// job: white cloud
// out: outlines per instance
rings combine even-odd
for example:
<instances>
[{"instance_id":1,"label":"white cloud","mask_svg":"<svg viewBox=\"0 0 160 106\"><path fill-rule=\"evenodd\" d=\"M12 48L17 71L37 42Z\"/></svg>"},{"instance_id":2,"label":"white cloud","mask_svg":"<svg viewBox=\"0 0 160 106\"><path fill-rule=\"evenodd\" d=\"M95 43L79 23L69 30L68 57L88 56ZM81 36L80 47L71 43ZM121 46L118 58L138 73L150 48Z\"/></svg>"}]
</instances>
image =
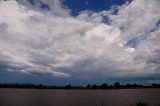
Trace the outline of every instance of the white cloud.
<instances>
[{"instance_id":1,"label":"white cloud","mask_svg":"<svg viewBox=\"0 0 160 106\"><path fill-rule=\"evenodd\" d=\"M125 77L129 75L134 76L142 76L160 73L159 60L160 46L159 39L160 32L159 28L151 32L149 31L153 29L160 18L160 14L158 10L160 4L158 0L135 0L130 4L126 4L120 8L117 15L113 15L110 10L97 13L86 11L81 13L75 17L69 16L69 10L63 8L62 4L58 1L44 0L44 3L51 5L51 10L46 12L39 9L39 2L34 6L25 1L18 0L18 2L14 1L0 1L0 64L5 65L4 68L29 73L51 74L57 77L75 77L79 78L85 76L92 78L96 74L107 77ZM144 40L140 41L136 48L125 46L128 41L133 38L142 36L143 35L147 36ZM107 16L111 19L111 24L108 25L102 22L103 18ZM61 70L61 68L65 68L68 70Z\"/></svg>"},{"instance_id":2,"label":"white cloud","mask_svg":"<svg viewBox=\"0 0 160 106\"><path fill-rule=\"evenodd\" d=\"M130 4L125 6L121 6L123 7L119 9L118 15L111 16L110 18L112 19L113 23L111 23L115 26L123 27L124 31L122 34L124 36L120 37L125 40L126 39L130 39L136 36L139 36L148 32L154 27L155 27L156 23L159 21L160 17L159 8L158 8L160 3L159 0L135 0Z\"/></svg>"},{"instance_id":3,"label":"white cloud","mask_svg":"<svg viewBox=\"0 0 160 106\"><path fill-rule=\"evenodd\" d=\"M63 5L60 1L61 0L33 0L33 3L31 3L27 0L17 0L18 2L19 3L26 7L28 8L26 9L32 9L36 11L43 12L45 14L51 14L49 13L56 15L56 16L65 17L69 16L69 11L70 13L69 9L63 7L66 7L64 6Z\"/></svg>"}]
</instances>

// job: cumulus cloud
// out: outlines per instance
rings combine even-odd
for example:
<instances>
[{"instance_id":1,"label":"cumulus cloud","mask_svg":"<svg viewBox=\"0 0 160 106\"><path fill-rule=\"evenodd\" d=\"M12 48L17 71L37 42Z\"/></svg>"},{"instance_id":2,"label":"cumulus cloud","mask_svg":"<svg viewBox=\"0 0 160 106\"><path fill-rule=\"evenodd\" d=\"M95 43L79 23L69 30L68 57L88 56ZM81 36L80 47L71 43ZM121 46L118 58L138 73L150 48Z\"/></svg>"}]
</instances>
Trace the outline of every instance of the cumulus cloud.
<instances>
[{"instance_id":1,"label":"cumulus cloud","mask_svg":"<svg viewBox=\"0 0 160 106\"><path fill-rule=\"evenodd\" d=\"M59 1L61 0L17 0L18 2L19 3L24 6L28 9L32 9L36 11L38 11L49 14L51 13L55 15L60 17L64 17L68 16L70 11ZM48 11L49 9L49 13Z\"/></svg>"},{"instance_id":2,"label":"cumulus cloud","mask_svg":"<svg viewBox=\"0 0 160 106\"><path fill-rule=\"evenodd\" d=\"M135 0L130 3L127 3L120 7L118 7L118 13L114 15L113 9L99 12L84 11L79 13L79 15L75 17L70 16L69 12L70 10L65 8L59 0L49 0L35 1L34 3L30 3L26 0L24 1L20 0L14 1L0 1L0 67L7 70L23 72L27 74L32 74L36 73L45 74L50 74L56 77L61 77L66 78L70 77L79 78L93 78L97 75L104 77L120 77L137 76L144 77L144 76L160 74L160 45L159 41L160 35L159 23L160 19L159 4L160 4L159 0ZM103 22L106 17L110 20L107 24ZM48 7L48 11L44 9Z\"/></svg>"}]
</instances>

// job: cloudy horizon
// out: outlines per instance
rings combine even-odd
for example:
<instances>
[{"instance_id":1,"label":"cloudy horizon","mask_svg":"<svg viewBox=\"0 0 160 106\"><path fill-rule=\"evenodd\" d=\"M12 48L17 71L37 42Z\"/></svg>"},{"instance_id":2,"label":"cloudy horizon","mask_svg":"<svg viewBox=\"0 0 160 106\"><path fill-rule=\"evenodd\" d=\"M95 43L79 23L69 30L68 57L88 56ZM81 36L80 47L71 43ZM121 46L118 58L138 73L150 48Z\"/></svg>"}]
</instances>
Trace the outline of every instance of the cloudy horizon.
<instances>
[{"instance_id":1,"label":"cloudy horizon","mask_svg":"<svg viewBox=\"0 0 160 106\"><path fill-rule=\"evenodd\" d=\"M116 2L113 0L106 1L104 0L100 1L96 0L86 0L82 1L78 0L0 0L0 82L39 83L60 85L69 84L79 84L111 82L117 81L124 82L160 82L160 14L159 10L160 0L119 0L122 2Z\"/></svg>"}]
</instances>

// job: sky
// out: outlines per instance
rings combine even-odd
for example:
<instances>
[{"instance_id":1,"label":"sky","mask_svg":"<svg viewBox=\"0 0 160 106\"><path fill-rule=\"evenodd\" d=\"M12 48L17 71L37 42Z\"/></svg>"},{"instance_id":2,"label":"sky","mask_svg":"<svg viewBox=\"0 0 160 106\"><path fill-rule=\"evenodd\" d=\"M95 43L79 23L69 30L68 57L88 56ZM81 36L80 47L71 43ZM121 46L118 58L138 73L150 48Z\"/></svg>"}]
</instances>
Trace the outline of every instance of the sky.
<instances>
[{"instance_id":1,"label":"sky","mask_svg":"<svg viewBox=\"0 0 160 106\"><path fill-rule=\"evenodd\" d=\"M96 84L105 83L103 82L111 83L118 81L122 83L130 83L135 82L146 83L160 83L160 6L160 0L0 0L0 83L31 83L38 84L40 83L48 85L63 85L70 84L77 85Z\"/></svg>"}]
</instances>

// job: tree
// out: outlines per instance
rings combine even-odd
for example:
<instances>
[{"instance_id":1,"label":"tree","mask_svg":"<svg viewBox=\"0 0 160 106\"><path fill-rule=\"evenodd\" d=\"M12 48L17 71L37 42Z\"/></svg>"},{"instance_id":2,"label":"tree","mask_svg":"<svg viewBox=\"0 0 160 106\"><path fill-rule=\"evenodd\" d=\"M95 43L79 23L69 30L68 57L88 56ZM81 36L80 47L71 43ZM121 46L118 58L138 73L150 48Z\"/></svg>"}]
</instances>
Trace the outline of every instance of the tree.
<instances>
[{"instance_id":1,"label":"tree","mask_svg":"<svg viewBox=\"0 0 160 106\"><path fill-rule=\"evenodd\" d=\"M42 83L41 85L40 83L37 87L38 89L42 89L43 87Z\"/></svg>"},{"instance_id":2,"label":"tree","mask_svg":"<svg viewBox=\"0 0 160 106\"><path fill-rule=\"evenodd\" d=\"M97 89L97 85L95 83L92 87L93 89Z\"/></svg>"},{"instance_id":3,"label":"tree","mask_svg":"<svg viewBox=\"0 0 160 106\"><path fill-rule=\"evenodd\" d=\"M70 85L71 84L65 86L66 89L71 89L73 87Z\"/></svg>"},{"instance_id":4,"label":"tree","mask_svg":"<svg viewBox=\"0 0 160 106\"><path fill-rule=\"evenodd\" d=\"M119 87L120 89L120 83L119 82L115 82L114 84L114 88L118 89Z\"/></svg>"},{"instance_id":5,"label":"tree","mask_svg":"<svg viewBox=\"0 0 160 106\"><path fill-rule=\"evenodd\" d=\"M85 87L88 89L92 88L91 87L91 85L89 84Z\"/></svg>"},{"instance_id":6,"label":"tree","mask_svg":"<svg viewBox=\"0 0 160 106\"><path fill-rule=\"evenodd\" d=\"M108 84L107 83L103 83L100 87L102 89L107 89L108 88Z\"/></svg>"}]
</instances>

